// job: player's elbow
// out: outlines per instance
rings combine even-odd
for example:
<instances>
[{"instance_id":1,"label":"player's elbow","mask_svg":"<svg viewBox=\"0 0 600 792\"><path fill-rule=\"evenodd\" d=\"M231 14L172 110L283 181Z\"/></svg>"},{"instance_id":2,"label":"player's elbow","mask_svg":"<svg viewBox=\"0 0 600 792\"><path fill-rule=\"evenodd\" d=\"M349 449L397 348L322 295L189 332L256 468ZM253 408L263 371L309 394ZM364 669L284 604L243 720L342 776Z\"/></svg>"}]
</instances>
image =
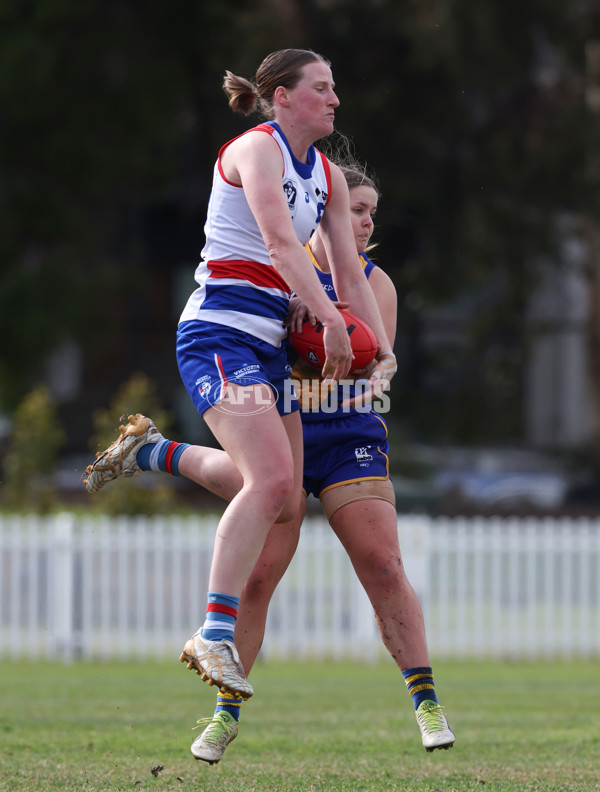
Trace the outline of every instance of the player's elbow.
<instances>
[{"instance_id":1,"label":"player's elbow","mask_svg":"<svg viewBox=\"0 0 600 792\"><path fill-rule=\"evenodd\" d=\"M277 238L266 242L267 250L271 263L280 274L284 275L289 268L289 263L292 258L295 246L284 239Z\"/></svg>"},{"instance_id":2,"label":"player's elbow","mask_svg":"<svg viewBox=\"0 0 600 792\"><path fill-rule=\"evenodd\" d=\"M359 278L353 277L352 275L339 279L340 283L336 284L336 289L339 300L350 303L353 306L356 296L363 292L365 279L362 271Z\"/></svg>"}]
</instances>

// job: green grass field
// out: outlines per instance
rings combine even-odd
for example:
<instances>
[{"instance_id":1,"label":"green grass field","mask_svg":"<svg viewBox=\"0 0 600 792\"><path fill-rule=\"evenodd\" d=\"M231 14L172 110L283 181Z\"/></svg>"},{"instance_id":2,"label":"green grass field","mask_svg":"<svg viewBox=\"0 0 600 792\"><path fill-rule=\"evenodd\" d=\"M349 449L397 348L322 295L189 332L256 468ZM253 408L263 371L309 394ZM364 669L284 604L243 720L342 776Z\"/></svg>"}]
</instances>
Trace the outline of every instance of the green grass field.
<instances>
[{"instance_id":1,"label":"green grass field","mask_svg":"<svg viewBox=\"0 0 600 792\"><path fill-rule=\"evenodd\" d=\"M258 664L252 676L256 694L243 708L240 733L220 764L212 767L193 761L188 748L198 731L191 731L197 718L211 714L216 694L176 660L169 664L92 664L0 663L0 790L167 790L305 792L416 790L443 792L474 790L501 791L600 790L600 683L597 663L514 664L434 662L439 695L458 738L453 750L427 753L422 749L411 703L400 675L390 661L371 667L342 664Z\"/></svg>"}]
</instances>

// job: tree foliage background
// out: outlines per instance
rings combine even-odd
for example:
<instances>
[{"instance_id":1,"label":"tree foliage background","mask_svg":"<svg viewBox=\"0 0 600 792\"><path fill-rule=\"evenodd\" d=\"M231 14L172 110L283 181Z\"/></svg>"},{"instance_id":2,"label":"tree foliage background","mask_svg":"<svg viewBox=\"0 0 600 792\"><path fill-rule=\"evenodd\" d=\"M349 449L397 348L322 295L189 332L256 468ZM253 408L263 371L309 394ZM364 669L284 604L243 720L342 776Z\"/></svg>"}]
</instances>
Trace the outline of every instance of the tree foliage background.
<instances>
[{"instance_id":1,"label":"tree foliage background","mask_svg":"<svg viewBox=\"0 0 600 792\"><path fill-rule=\"evenodd\" d=\"M544 254L561 266L560 217L567 215L594 236L598 216L599 158L597 41L600 35L600 5L592 0L512 0L473 3L468 0L176 0L168 4L153 0L1 0L0 7L0 410L11 415L22 396L43 378L48 356L68 339L82 345L84 357L82 392L67 408L83 425L133 371L143 370L157 381L168 408L178 383L172 342L178 312L176 280L179 265L189 264L189 279L203 243L203 224L214 160L220 144L253 123L230 112L220 86L225 68L251 78L266 53L287 46L312 48L330 58L341 102L337 127L353 140L357 153L378 175L383 196L377 220L378 261L393 277L400 294L399 368L393 405L409 436L466 443L514 440L521 436L523 372L527 350L526 306L536 280L536 261ZM462 311L461 344L423 344L423 316L448 303ZM596 289L597 275L592 265L589 286Z\"/></svg>"}]
</instances>

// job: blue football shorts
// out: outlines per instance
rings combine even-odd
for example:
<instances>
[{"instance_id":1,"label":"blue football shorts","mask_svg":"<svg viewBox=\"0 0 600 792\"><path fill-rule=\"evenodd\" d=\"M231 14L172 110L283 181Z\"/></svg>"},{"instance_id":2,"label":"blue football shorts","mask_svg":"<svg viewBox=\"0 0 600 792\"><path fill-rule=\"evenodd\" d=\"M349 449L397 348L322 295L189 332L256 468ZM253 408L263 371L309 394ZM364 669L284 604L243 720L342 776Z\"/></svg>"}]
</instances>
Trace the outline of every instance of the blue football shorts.
<instances>
[{"instance_id":1,"label":"blue football shorts","mask_svg":"<svg viewBox=\"0 0 600 792\"><path fill-rule=\"evenodd\" d=\"M321 420L303 420L304 456L304 476L303 487L307 495L311 493L317 497L321 496L325 491L336 486L364 480L387 480L389 476L389 448L386 423L376 412L353 412L343 416Z\"/></svg>"},{"instance_id":2,"label":"blue football shorts","mask_svg":"<svg viewBox=\"0 0 600 792\"><path fill-rule=\"evenodd\" d=\"M254 396L253 406L255 413L269 409L271 392L274 397L276 409L280 415L290 414L300 408L290 379L291 367L288 363L285 344L277 348L245 332L219 324L202 321L191 321L180 324L177 333L176 353L179 370L184 384L201 416L209 408L219 403L225 397L236 399L232 392L227 393L227 384L234 383L243 386L255 386L252 392Z\"/></svg>"}]
</instances>

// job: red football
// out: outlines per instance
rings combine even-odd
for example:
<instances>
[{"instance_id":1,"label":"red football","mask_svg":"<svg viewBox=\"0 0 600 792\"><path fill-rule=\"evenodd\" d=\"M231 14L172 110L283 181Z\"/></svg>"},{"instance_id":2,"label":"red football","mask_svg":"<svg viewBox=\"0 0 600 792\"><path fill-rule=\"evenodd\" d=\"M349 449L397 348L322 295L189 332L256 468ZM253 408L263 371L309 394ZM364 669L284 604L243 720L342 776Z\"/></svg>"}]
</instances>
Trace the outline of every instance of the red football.
<instances>
[{"instance_id":1,"label":"red football","mask_svg":"<svg viewBox=\"0 0 600 792\"><path fill-rule=\"evenodd\" d=\"M364 321L346 310L341 310L342 317L344 317L354 356L350 371L364 368L374 359L377 349L377 342L374 333ZM305 318L301 333L294 331L289 331L289 340L296 352L305 360L320 370L325 362L325 352L323 341L324 327L319 321L312 327L307 317Z\"/></svg>"}]
</instances>

